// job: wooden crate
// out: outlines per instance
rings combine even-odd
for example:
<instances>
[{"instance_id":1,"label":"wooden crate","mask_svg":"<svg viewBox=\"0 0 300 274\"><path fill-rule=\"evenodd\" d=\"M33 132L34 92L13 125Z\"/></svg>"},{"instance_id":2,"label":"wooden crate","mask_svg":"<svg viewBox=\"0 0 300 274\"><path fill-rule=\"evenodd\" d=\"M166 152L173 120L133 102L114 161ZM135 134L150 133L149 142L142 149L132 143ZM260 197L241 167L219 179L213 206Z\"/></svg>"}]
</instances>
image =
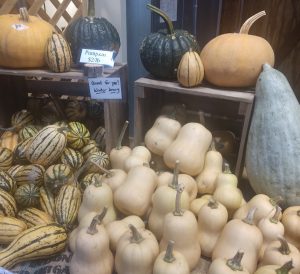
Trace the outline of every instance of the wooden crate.
<instances>
[{"instance_id":1,"label":"wooden crate","mask_svg":"<svg viewBox=\"0 0 300 274\"><path fill-rule=\"evenodd\" d=\"M58 32L62 31L60 21L62 20L67 24L71 21L85 13L85 6L81 0L61 0L63 1L55 0L26 0L27 7L30 15L38 15L46 21L53 25ZM17 13L19 5L19 0L0 0L0 14ZM72 12L70 12L68 7L72 6Z\"/></svg>"},{"instance_id":2,"label":"wooden crate","mask_svg":"<svg viewBox=\"0 0 300 274\"><path fill-rule=\"evenodd\" d=\"M34 95L45 94L50 94L56 97L65 95L75 97L79 96L84 97L90 97L89 89L86 77L81 70L72 69L70 72L62 73L53 73L47 70L22 70L0 69L0 124L3 126L9 126L10 120L12 113L25 107L26 101L29 93ZM127 64L115 64L114 68L105 68L103 77L120 77L121 81L122 96L122 100L103 100L104 108L104 124L106 131L106 149L108 153L116 144L116 140L127 117Z\"/></svg>"},{"instance_id":3,"label":"wooden crate","mask_svg":"<svg viewBox=\"0 0 300 274\"><path fill-rule=\"evenodd\" d=\"M160 109L164 104L173 103L184 103L187 107L188 112L196 114L190 117L190 121L201 122L196 113L201 113L207 117L206 121L212 120L204 125L210 130L227 130L229 129L235 133L238 139L237 151L234 160L234 166L235 174L240 177L243 170L244 152L248 129L254 100L254 92L250 90L236 91L238 90L223 90L210 87L201 86L194 88L183 88L176 82L161 81L149 78L141 78L135 81L134 92L134 119L131 130L134 134L130 138L133 145L137 145L143 142L143 139L146 132L153 124L155 118L159 115Z\"/></svg>"}]
</instances>

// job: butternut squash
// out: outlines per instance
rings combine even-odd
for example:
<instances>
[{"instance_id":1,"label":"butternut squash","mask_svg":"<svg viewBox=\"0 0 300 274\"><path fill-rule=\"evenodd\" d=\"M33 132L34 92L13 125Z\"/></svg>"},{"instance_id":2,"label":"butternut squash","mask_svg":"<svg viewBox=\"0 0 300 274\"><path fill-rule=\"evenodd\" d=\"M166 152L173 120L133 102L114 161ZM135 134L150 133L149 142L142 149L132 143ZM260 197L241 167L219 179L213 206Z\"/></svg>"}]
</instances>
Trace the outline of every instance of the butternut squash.
<instances>
[{"instance_id":1,"label":"butternut squash","mask_svg":"<svg viewBox=\"0 0 300 274\"><path fill-rule=\"evenodd\" d=\"M124 170L127 172L132 168L136 166L140 166L144 164L144 163L149 164L151 159L151 152L144 146L137 146L133 148L130 154L124 162Z\"/></svg>"},{"instance_id":2,"label":"butternut squash","mask_svg":"<svg viewBox=\"0 0 300 274\"><path fill-rule=\"evenodd\" d=\"M190 204L190 209L197 217L198 213L202 206L206 204L212 197L212 195L210 194L205 194L200 197L193 200Z\"/></svg>"},{"instance_id":3,"label":"butternut squash","mask_svg":"<svg viewBox=\"0 0 300 274\"><path fill-rule=\"evenodd\" d=\"M166 150L163 156L164 160L166 164L169 168L174 168L176 160L179 160L180 162L179 170L183 173L193 176L200 174L202 170L204 165L204 161L206 153L212 140L212 135L210 131L200 124L191 122L184 125L180 130L175 140Z\"/></svg>"},{"instance_id":4,"label":"butternut squash","mask_svg":"<svg viewBox=\"0 0 300 274\"><path fill-rule=\"evenodd\" d=\"M253 273L256 274L292 274L292 272L290 271L293 267L293 265L292 261L288 261L283 265L282 266L275 264L277 265L267 265L256 268L258 269Z\"/></svg>"}]
</instances>

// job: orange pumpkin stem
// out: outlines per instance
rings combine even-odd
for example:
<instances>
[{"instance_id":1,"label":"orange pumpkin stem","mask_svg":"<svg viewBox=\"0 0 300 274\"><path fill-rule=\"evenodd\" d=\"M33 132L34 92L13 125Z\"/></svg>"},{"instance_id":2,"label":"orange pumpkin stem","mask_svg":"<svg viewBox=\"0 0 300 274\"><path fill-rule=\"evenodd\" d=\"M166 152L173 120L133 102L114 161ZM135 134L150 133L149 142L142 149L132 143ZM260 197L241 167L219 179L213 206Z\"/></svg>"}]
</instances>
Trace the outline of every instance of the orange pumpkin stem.
<instances>
[{"instance_id":1,"label":"orange pumpkin stem","mask_svg":"<svg viewBox=\"0 0 300 274\"><path fill-rule=\"evenodd\" d=\"M242 34L248 34L251 27L255 21L256 21L263 16L267 15L265 11L260 11L262 12L259 12L254 15L245 21L241 28L239 33Z\"/></svg>"}]
</instances>

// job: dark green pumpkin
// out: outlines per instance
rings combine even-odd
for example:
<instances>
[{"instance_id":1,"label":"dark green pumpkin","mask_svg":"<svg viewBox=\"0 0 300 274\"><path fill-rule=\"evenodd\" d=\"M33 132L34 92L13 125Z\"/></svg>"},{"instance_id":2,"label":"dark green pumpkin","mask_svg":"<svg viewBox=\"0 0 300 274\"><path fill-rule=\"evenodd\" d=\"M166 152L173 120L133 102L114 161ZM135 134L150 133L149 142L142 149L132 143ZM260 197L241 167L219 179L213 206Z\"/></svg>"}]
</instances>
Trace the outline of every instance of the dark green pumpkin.
<instances>
[{"instance_id":1,"label":"dark green pumpkin","mask_svg":"<svg viewBox=\"0 0 300 274\"><path fill-rule=\"evenodd\" d=\"M39 190L39 186L35 185L37 184L28 183L30 184L25 184L18 187L14 195L14 197L19 207L20 208L35 207L39 205L39 196L40 198Z\"/></svg>"},{"instance_id":2,"label":"dark green pumpkin","mask_svg":"<svg viewBox=\"0 0 300 274\"><path fill-rule=\"evenodd\" d=\"M68 25L64 33L66 39L69 43L71 48L74 63L79 63L79 61L82 49L90 49L101 50L114 51L116 56L119 50L120 46L120 38L118 33L116 29L107 19L95 17L94 0L88 0L88 16L78 18Z\"/></svg>"},{"instance_id":3,"label":"dark green pumpkin","mask_svg":"<svg viewBox=\"0 0 300 274\"><path fill-rule=\"evenodd\" d=\"M199 51L199 46L194 36L185 30L175 30L170 19L164 12L148 3L147 7L153 12L159 15L165 22L167 26L167 29L152 33L145 37L140 48L140 57L143 65L147 71L157 78L166 79L176 79L177 71L178 66L183 55L186 52L191 48L194 51Z\"/></svg>"}]
</instances>

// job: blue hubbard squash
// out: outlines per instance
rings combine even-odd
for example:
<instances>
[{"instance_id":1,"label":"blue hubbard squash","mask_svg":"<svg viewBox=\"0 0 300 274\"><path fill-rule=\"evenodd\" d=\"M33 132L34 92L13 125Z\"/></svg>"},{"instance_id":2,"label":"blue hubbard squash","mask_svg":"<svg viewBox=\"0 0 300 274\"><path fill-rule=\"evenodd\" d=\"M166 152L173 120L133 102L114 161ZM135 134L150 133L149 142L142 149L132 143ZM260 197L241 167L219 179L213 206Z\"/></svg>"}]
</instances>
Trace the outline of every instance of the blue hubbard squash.
<instances>
[{"instance_id":1,"label":"blue hubbard squash","mask_svg":"<svg viewBox=\"0 0 300 274\"><path fill-rule=\"evenodd\" d=\"M166 23L167 29L161 30L155 33L152 33L145 37L140 48L140 57L143 65L147 71L157 78L166 79L176 79L178 66L183 55L190 49L199 52L199 46L194 36L185 30L175 30L171 20L164 12L151 4L147 4L147 7L153 12L160 16L164 21Z\"/></svg>"},{"instance_id":2,"label":"blue hubbard squash","mask_svg":"<svg viewBox=\"0 0 300 274\"><path fill-rule=\"evenodd\" d=\"M296 97L286 77L279 71L273 68L269 65L265 64L256 84L256 100L247 142L245 163L250 184L256 193L264 193L271 197L280 195L284 201L284 206L299 205L300 203L300 134L300 128L299 124L300 118L300 108Z\"/></svg>"},{"instance_id":3,"label":"blue hubbard squash","mask_svg":"<svg viewBox=\"0 0 300 274\"><path fill-rule=\"evenodd\" d=\"M78 64L79 62L82 49L90 49L99 50L114 51L114 57L116 57L119 51L120 45L120 39L118 31L116 29L107 19L103 18L95 17L95 5L94 0L88 0L88 16L78 18L68 25L64 32L65 39L70 43L70 46L74 63Z\"/></svg>"}]
</instances>

